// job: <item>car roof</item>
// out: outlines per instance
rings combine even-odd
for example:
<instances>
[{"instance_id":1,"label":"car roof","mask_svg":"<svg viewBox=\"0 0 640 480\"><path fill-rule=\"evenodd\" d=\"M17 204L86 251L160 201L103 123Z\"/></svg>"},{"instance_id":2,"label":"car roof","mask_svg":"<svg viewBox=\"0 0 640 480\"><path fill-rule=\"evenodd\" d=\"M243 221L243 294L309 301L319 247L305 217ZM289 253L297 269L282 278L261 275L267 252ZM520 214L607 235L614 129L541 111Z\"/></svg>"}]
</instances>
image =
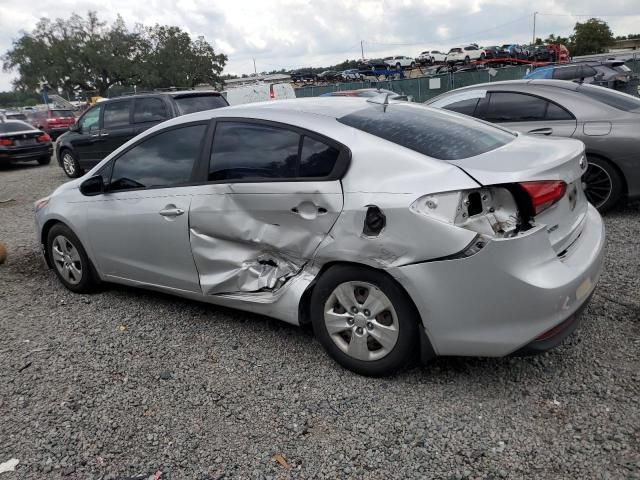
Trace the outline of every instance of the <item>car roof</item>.
<instances>
[{"instance_id":1,"label":"car roof","mask_svg":"<svg viewBox=\"0 0 640 480\"><path fill-rule=\"evenodd\" d=\"M455 90L451 90L450 92L458 91L471 90L482 88L492 88L498 86L516 87L520 85L529 85L539 87L560 88L573 91L576 91L579 86L577 83L565 80L537 79L525 79L521 80L513 80L499 81L472 85L459 88Z\"/></svg>"}]
</instances>

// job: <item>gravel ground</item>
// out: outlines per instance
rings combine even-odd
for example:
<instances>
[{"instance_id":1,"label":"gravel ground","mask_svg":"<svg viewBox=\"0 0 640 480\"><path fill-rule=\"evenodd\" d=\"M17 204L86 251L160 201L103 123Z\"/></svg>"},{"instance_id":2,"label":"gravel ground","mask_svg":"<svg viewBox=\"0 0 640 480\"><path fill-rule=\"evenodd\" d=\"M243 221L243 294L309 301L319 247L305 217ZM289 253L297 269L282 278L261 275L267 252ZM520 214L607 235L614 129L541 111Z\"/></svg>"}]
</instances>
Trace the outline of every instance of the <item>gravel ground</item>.
<instances>
[{"instance_id":1,"label":"gravel ground","mask_svg":"<svg viewBox=\"0 0 640 480\"><path fill-rule=\"evenodd\" d=\"M88 297L67 292L42 264L34 234L31 203L67 179L56 165L44 167L23 165L0 169L0 200L15 199L0 205L0 241L7 243L10 257L0 272L0 463L16 457L20 462L13 473L0 474L1 480L58 478L119 479L162 471L162 479L263 478L304 478L569 479L640 478L640 205L626 205L607 216L608 254L602 279L581 327L564 345L544 356L512 359L444 358L386 379L367 379L345 371L326 356L318 343L305 331L263 317L114 285Z\"/></svg>"}]
</instances>

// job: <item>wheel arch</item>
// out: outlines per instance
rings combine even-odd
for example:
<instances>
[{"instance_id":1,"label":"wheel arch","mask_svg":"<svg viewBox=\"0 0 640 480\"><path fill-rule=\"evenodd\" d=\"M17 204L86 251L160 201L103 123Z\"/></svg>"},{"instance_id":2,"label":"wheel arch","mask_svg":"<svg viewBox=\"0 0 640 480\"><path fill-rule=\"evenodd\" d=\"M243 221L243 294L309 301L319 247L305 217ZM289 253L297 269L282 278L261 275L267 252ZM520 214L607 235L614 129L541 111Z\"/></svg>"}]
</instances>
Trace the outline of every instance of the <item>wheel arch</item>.
<instances>
[{"instance_id":1,"label":"wheel arch","mask_svg":"<svg viewBox=\"0 0 640 480\"><path fill-rule=\"evenodd\" d=\"M422 362L426 362L437 355L425 329L424 321L413 299L401 283L388 272L382 269L376 268L362 263L346 261L333 261L327 263L322 266L311 283L307 287L301 296L298 307L298 318L300 326L306 329L311 329L311 317L310 313L311 301L311 296L319 278L331 268L337 266L345 266L356 267L381 273L393 281L401 290L405 295L411 307L415 312L417 320L419 318L420 346L420 357Z\"/></svg>"},{"instance_id":2,"label":"wheel arch","mask_svg":"<svg viewBox=\"0 0 640 480\"><path fill-rule=\"evenodd\" d=\"M587 158L587 162L589 157L595 157L600 160L604 161L616 171L620 176L622 180L622 194L627 196L628 192L628 188L627 179L625 174L623 170L606 156L600 153L591 151L587 148L585 151Z\"/></svg>"},{"instance_id":3,"label":"wheel arch","mask_svg":"<svg viewBox=\"0 0 640 480\"><path fill-rule=\"evenodd\" d=\"M62 224L70 228L70 227L63 222L57 219L50 219L45 222L42 228L40 238L43 253L46 263L49 268L53 268L47 247L47 241L48 235L51 229L57 224Z\"/></svg>"}]
</instances>

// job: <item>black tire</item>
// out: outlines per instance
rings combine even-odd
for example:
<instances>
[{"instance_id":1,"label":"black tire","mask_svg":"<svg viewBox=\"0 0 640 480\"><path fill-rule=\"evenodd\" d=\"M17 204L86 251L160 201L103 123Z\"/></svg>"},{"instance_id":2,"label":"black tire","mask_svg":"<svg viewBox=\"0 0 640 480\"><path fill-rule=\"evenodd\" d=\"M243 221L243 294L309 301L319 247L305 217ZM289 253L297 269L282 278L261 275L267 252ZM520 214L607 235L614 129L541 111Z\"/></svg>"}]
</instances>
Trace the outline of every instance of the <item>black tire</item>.
<instances>
[{"instance_id":1,"label":"black tire","mask_svg":"<svg viewBox=\"0 0 640 480\"><path fill-rule=\"evenodd\" d=\"M608 161L598 157L587 155L588 167L582 178L584 184L586 197L601 213L605 213L615 207L620 200L624 192L624 181L621 175L616 168L611 165Z\"/></svg>"},{"instance_id":2,"label":"black tire","mask_svg":"<svg viewBox=\"0 0 640 480\"><path fill-rule=\"evenodd\" d=\"M464 64L470 64L470 57L468 56L466 56L464 60Z\"/></svg>"},{"instance_id":3,"label":"black tire","mask_svg":"<svg viewBox=\"0 0 640 480\"><path fill-rule=\"evenodd\" d=\"M400 63L399 62L394 66L396 66L396 70L401 70L401 68L402 68Z\"/></svg>"},{"instance_id":4,"label":"black tire","mask_svg":"<svg viewBox=\"0 0 640 480\"><path fill-rule=\"evenodd\" d=\"M484 60L486 56L485 53L481 53L480 58L482 60Z\"/></svg>"},{"instance_id":5,"label":"black tire","mask_svg":"<svg viewBox=\"0 0 640 480\"><path fill-rule=\"evenodd\" d=\"M47 236L47 254L56 275L62 284L68 289L76 293L86 293L94 290L97 284L97 277L95 270L80 241L70 228L60 222L51 228ZM69 253L71 249L65 248L67 241L78 254L78 261L72 261L72 258L67 259L69 263L73 263L75 267L73 271L74 280L71 281L62 274L60 270L65 270L64 266L59 254L54 251L54 243L56 243L56 250L65 253ZM57 249L58 242L63 243L63 249ZM77 274L78 269L80 273Z\"/></svg>"},{"instance_id":6,"label":"black tire","mask_svg":"<svg viewBox=\"0 0 640 480\"><path fill-rule=\"evenodd\" d=\"M60 162L64 172L68 177L73 178L77 178L81 176L84 172L80 166L76 156L69 148L65 148L60 150Z\"/></svg>"},{"instance_id":7,"label":"black tire","mask_svg":"<svg viewBox=\"0 0 640 480\"><path fill-rule=\"evenodd\" d=\"M37 159L38 164L42 165L46 165L50 164L51 158L51 156L47 155L48 156L44 156Z\"/></svg>"},{"instance_id":8,"label":"black tire","mask_svg":"<svg viewBox=\"0 0 640 480\"><path fill-rule=\"evenodd\" d=\"M415 69L416 67L416 63L414 62L412 62L410 66L412 68L410 69Z\"/></svg>"},{"instance_id":9,"label":"black tire","mask_svg":"<svg viewBox=\"0 0 640 480\"><path fill-rule=\"evenodd\" d=\"M418 356L418 338L420 318L411 300L401 287L393 279L381 272L370 268L353 266L339 265L330 268L319 278L311 297L311 317L314 333L329 355L345 368L366 376L379 376L388 375L407 365ZM388 298L395 313L395 317L391 324L397 327L397 339L393 347L381 358L366 360L357 359L342 350L332 338L325 322L325 306L337 287L347 282L365 283L373 286ZM370 343L373 333L369 333L368 327L359 329L361 334L364 330L366 335L367 353L376 351L369 349L369 345L376 345L375 339ZM339 335L346 334L350 340L358 325L352 322L351 326ZM374 320L380 319L381 313ZM363 301L357 307L362 307Z\"/></svg>"}]
</instances>

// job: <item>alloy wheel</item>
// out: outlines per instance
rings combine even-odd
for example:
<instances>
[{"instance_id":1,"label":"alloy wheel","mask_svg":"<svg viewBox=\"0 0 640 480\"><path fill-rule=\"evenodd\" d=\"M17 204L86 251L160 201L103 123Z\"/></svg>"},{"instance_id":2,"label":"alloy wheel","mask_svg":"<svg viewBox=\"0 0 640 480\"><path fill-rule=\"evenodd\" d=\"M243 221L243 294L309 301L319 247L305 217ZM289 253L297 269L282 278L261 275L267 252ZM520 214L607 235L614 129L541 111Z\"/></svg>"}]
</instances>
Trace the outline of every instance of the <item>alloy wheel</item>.
<instances>
[{"instance_id":1,"label":"alloy wheel","mask_svg":"<svg viewBox=\"0 0 640 480\"><path fill-rule=\"evenodd\" d=\"M342 283L335 288L327 300L324 307L324 323L331 339L341 351L355 359L363 361L372 361L381 359L390 353L397 343L399 334L399 324L396 312L390 299L375 285L365 282L350 281Z\"/></svg>"},{"instance_id":2,"label":"alloy wheel","mask_svg":"<svg viewBox=\"0 0 640 480\"><path fill-rule=\"evenodd\" d=\"M608 172L600 166L594 163L589 163L588 167L582 178L583 186L588 201L597 208L599 208L607 202L610 198L613 186L613 182Z\"/></svg>"},{"instance_id":3,"label":"alloy wheel","mask_svg":"<svg viewBox=\"0 0 640 480\"><path fill-rule=\"evenodd\" d=\"M63 167L65 171L69 176L73 176L76 172L75 160L72 155L68 152L65 152L62 159L63 163Z\"/></svg>"},{"instance_id":4,"label":"alloy wheel","mask_svg":"<svg viewBox=\"0 0 640 480\"><path fill-rule=\"evenodd\" d=\"M58 235L53 240L51 249L52 259L59 273L70 285L78 285L82 279L83 267L80 255L77 249L65 235Z\"/></svg>"}]
</instances>

